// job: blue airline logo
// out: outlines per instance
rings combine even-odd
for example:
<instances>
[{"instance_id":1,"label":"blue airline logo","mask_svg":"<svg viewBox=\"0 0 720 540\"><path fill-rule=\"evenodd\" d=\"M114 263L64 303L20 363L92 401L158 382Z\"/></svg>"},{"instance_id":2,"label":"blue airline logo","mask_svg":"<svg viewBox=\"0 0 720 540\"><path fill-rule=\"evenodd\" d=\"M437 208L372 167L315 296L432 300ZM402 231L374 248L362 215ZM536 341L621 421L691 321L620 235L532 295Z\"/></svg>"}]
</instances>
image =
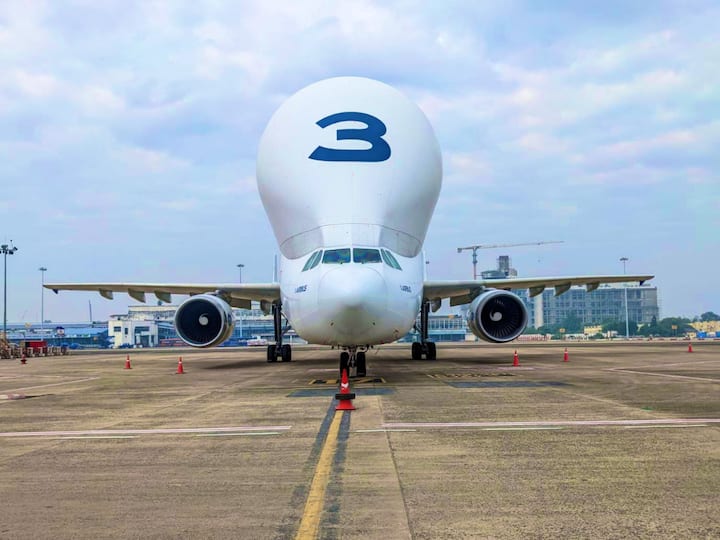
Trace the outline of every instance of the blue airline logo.
<instances>
[{"instance_id":1,"label":"blue airline logo","mask_svg":"<svg viewBox=\"0 0 720 540\"><path fill-rule=\"evenodd\" d=\"M391 154L391 148L382 137L387 131L385 124L374 116L359 112L340 112L323 118L316 123L323 128L342 122L352 121L364 123L367 127L360 129L336 129L336 140L358 140L370 143L371 147L367 149L342 149L319 146L310 154L309 159L324 161L378 162L387 160Z\"/></svg>"}]
</instances>

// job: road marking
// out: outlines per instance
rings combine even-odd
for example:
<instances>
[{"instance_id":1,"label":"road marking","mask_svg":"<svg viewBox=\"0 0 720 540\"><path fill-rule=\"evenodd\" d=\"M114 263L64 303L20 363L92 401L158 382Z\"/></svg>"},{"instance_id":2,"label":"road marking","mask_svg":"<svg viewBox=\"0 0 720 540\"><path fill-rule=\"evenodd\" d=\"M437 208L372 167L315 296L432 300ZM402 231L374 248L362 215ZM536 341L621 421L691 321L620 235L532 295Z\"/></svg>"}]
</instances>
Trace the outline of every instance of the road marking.
<instances>
[{"instance_id":1,"label":"road marking","mask_svg":"<svg viewBox=\"0 0 720 540\"><path fill-rule=\"evenodd\" d=\"M638 371L625 369L619 369L613 368L606 371L637 374L662 377L684 379L720 383L720 379L716 379L699 377L688 376L667 374L659 373Z\"/></svg>"},{"instance_id":2,"label":"road marking","mask_svg":"<svg viewBox=\"0 0 720 540\"><path fill-rule=\"evenodd\" d=\"M88 378L80 379L68 381L63 382L53 383L28 387L22 387L14 390L14 391L21 390L28 390L42 388L57 386L89 381L96 380L101 377L90 377Z\"/></svg>"},{"instance_id":3,"label":"road marking","mask_svg":"<svg viewBox=\"0 0 720 540\"><path fill-rule=\"evenodd\" d=\"M680 428L703 427L709 427L709 424L680 424L678 425L652 425L648 426L644 425L634 425L624 426L624 429L637 429L660 428Z\"/></svg>"},{"instance_id":4,"label":"road marking","mask_svg":"<svg viewBox=\"0 0 720 540\"><path fill-rule=\"evenodd\" d=\"M483 428L484 431L524 431L547 430L562 430L565 428L558 426L539 426L537 427L499 427Z\"/></svg>"},{"instance_id":5,"label":"road marking","mask_svg":"<svg viewBox=\"0 0 720 540\"><path fill-rule=\"evenodd\" d=\"M269 431L265 432L248 432L226 433L210 433L198 434L194 437L220 437L243 436L252 436L275 435L279 435L282 433L278 431Z\"/></svg>"},{"instance_id":6,"label":"road marking","mask_svg":"<svg viewBox=\"0 0 720 540\"><path fill-rule=\"evenodd\" d=\"M253 427L243 426L241 427L217 427L195 428L123 429L91 430L67 431L11 432L0 432L0 437L52 437L75 436L105 436L128 435L153 435L176 434L215 433L225 433L269 431L288 431L292 426L261 426Z\"/></svg>"},{"instance_id":7,"label":"road marking","mask_svg":"<svg viewBox=\"0 0 720 540\"><path fill-rule=\"evenodd\" d=\"M692 418L690 419L658 419L636 420L589 420L567 421L527 421L505 422L473 422L417 423L385 423L380 426L386 428L481 428L510 427L569 426L637 426L699 424L720 424L720 418L709 419L705 418Z\"/></svg>"},{"instance_id":8,"label":"road marking","mask_svg":"<svg viewBox=\"0 0 720 540\"><path fill-rule=\"evenodd\" d=\"M363 429L355 430L355 433L372 433L401 432L416 432L416 429L386 429L382 428L380 429Z\"/></svg>"},{"instance_id":9,"label":"road marking","mask_svg":"<svg viewBox=\"0 0 720 540\"><path fill-rule=\"evenodd\" d=\"M23 394L16 394L13 393L9 394L0 394L0 400L14 400L25 399L27 395Z\"/></svg>"},{"instance_id":10,"label":"road marking","mask_svg":"<svg viewBox=\"0 0 720 540\"><path fill-rule=\"evenodd\" d=\"M297 534L295 535L296 540L315 539L318 535L320 520L324 503L325 493L329 480L337 444L340 427L343 416L343 412L336 412L329 428L325 442L320 455L312 481Z\"/></svg>"},{"instance_id":11,"label":"road marking","mask_svg":"<svg viewBox=\"0 0 720 540\"><path fill-rule=\"evenodd\" d=\"M117 436L77 436L55 437L52 439L57 440L67 440L74 439L72 440L83 439L133 439L137 436L119 435Z\"/></svg>"}]
</instances>

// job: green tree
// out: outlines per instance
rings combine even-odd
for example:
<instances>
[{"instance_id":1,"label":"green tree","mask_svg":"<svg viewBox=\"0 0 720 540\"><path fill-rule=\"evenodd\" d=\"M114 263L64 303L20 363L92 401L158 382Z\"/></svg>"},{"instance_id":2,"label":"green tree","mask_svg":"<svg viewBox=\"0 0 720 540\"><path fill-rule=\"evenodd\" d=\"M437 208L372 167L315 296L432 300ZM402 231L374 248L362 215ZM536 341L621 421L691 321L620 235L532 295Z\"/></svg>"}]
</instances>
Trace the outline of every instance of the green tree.
<instances>
[{"instance_id":1,"label":"green tree","mask_svg":"<svg viewBox=\"0 0 720 540\"><path fill-rule=\"evenodd\" d=\"M563 321L562 326L565 329L565 333L569 334L574 333L572 334L582 333L584 328L582 319L576 315L577 314L572 313Z\"/></svg>"},{"instance_id":2,"label":"green tree","mask_svg":"<svg viewBox=\"0 0 720 540\"><path fill-rule=\"evenodd\" d=\"M602 328L603 332L610 332L615 331L620 336L625 336L626 332L626 326L624 320L610 320L612 321L607 321L602 324ZM629 321L628 325L629 335L638 335L638 327L637 323L633 321Z\"/></svg>"},{"instance_id":3,"label":"green tree","mask_svg":"<svg viewBox=\"0 0 720 540\"><path fill-rule=\"evenodd\" d=\"M638 329L638 334L646 337L651 336L655 336L659 335L660 330L656 319L653 317L651 323L643 325L642 327Z\"/></svg>"},{"instance_id":4,"label":"green tree","mask_svg":"<svg viewBox=\"0 0 720 540\"><path fill-rule=\"evenodd\" d=\"M546 325L542 326L537 329L539 334L557 334L561 326L556 324L557 325Z\"/></svg>"},{"instance_id":5,"label":"green tree","mask_svg":"<svg viewBox=\"0 0 720 540\"><path fill-rule=\"evenodd\" d=\"M695 330L689 325L691 319L679 317L667 317L658 322L658 333L657 335L666 337L681 336L686 332L690 332Z\"/></svg>"},{"instance_id":6,"label":"green tree","mask_svg":"<svg viewBox=\"0 0 720 540\"><path fill-rule=\"evenodd\" d=\"M704 313L700 316L700 320L704 322L711 321L716 321L720 320L720 315L717 314L711 311L709 311Z\"/></svg>"}]
</instances>

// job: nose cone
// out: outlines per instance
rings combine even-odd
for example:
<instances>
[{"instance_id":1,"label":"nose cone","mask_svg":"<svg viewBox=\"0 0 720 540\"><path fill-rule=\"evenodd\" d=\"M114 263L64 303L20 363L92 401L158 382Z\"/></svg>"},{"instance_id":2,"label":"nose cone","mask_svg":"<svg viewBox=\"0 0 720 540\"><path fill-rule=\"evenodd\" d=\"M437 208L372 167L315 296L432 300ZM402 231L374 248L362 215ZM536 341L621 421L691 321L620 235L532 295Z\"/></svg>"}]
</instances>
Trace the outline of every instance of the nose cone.
<instances>
[{"instance_id":1,"label":"nose cone","mask_svg":"<svg viewBox=\"0 0 720 540\"><path fill-rule=\"evenodd\" d=\"M371 268L358 265L343 265L330 271L322 277L319 288L319 297L320 309L327 313L331 330L337 337L338 344L357 345L371 342L371 337L381 323L383 314L387 307L387 288L384 280L378 272Z\"/></svg>"}]
</instances>

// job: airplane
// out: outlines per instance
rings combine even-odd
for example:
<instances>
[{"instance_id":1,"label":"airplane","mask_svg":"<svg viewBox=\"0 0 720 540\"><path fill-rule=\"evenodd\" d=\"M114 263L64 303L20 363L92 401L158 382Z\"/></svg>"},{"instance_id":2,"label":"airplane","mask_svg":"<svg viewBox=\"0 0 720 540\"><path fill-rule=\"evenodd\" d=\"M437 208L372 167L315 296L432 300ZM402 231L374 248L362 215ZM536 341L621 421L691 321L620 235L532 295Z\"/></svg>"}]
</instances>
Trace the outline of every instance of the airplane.
<instances>
[{"instance_id":1,"label":"airplane","mask_svg":"<svg viewBox=\"0 0 720 540\"><path fill-rule=\"evenodd\" d=\"M181 339L192 347L210 347L220 344L232 335L235 321L232 308L250 308L252 300L258 302L265 313L273 313L275 343L267 346L267 362L292 361L292 349L282 338L289 326L310 343L330 345L340 349L340 369L354 369L358 377L367 374L366 351L375 345L396 341L414 327L420 314L420 340L411 344L411 358L434 360L438 353L428 334L428 313L438 311L444 298L453 306L468 304L468 325L474 335L488 342L501 343L512 341L522 334L528 322L528 309L512 289L529 289L531 297L552 286L558 296L574 285L585 285L590 292L603 283L648 281L653 275L622 275L520 278L456 281L426 281L423 243L443 182L441 152L431 124L419 107L394 88L379 81L360 77L335 77L311 84L287 99L272 116L260 140L256 168L259 193L281 252L279 282L251 284L85 283L49 283L44 286L54 291L67 290L95 291L112 300L114 292L124 292L143 303L148 292L165 302L171 302L171 294L191 295L178 306L173 323Z\"/></svg>"}]
</instances>

